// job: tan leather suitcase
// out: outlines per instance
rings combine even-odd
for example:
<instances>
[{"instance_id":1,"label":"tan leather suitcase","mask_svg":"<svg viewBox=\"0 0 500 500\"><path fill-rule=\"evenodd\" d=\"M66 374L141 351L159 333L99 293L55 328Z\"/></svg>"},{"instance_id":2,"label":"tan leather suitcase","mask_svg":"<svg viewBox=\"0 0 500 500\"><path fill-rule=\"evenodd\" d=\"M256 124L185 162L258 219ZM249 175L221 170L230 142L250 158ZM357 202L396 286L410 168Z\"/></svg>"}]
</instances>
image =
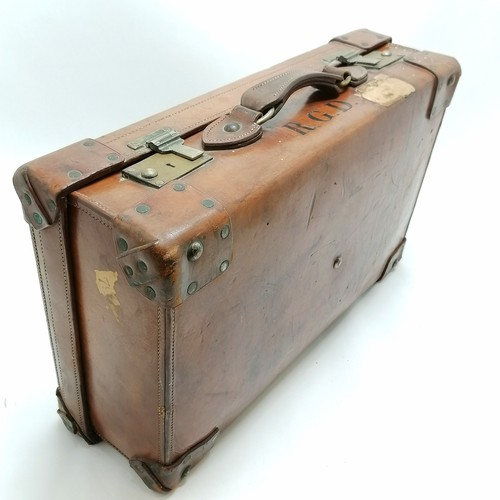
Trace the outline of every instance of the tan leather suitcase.
<instances>
[{"instance_id":1,"label":"tan leather suitcase","mask_svg":"<svg viewBox=\"0 0 500 500\"><path fill-rule=\"evenodd\" d=\"M452 98L461 70L454 58L392 44L391 38L365 29L343 35L312 51L98 139L86 139L24 165L15 173L14 184L31 230L59 386L57 392L60 416L69 430L92 444L104 439L129 459L130 464L150 488L163 492L175 488L187 471L209 451L221 430L227 427L279 374L354 301L395 267L402 254L408 226L445 110Z\"/></svg>"}]
</instances>

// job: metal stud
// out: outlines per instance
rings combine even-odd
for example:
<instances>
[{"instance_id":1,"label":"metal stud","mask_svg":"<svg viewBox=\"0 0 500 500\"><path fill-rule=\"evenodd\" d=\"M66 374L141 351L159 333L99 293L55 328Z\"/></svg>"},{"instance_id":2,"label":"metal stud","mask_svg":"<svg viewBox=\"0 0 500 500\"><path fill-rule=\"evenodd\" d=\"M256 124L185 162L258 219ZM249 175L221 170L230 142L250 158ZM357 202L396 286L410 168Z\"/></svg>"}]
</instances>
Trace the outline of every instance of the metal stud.
<instances>
[{"instance_id":1,"label":"metal stud","mask_svg":"<svg viewBox=\"0 0 500 500\"><path fill-rule=\"evenodd\" d=\"M151 286L147 286L145 289L145 294L148 299L153 300L156 298L156 292Z\"/></svg>"},{"instance_id":2,"label":"metal stud","mask_svg":"<svg viewBox=\"0 0 500 500\"><path fill-rule=\"evenodd\" d=\"M127 265L127 266L124 267L125 274L128 276L132 276L133 275L133 271L132 267L131 267Z\"/></svg>"},{"instance_id":3,"label":"metal stud","mask_svg":"<svg viewBox=\"0 0 500 500\"><path fill-rule=\"evenodd\" d=\"M120 157L119 156L119 155L115 153L110 153L112 154L107 155L107 159L110 161L118 161Z\"/></svg>"},{"instance_id":4,"label":"metal stud","mask_svg":"<svg viewBox=\"0 0 500 500\"><path fill-rule=\"evenodd\" d=\"M220 234L222 239L226 239L229 236L230 232L230 226L228 225L224 225L221 230L221 232Z\"/></svg>"},{"instance_id":5,"label":"metal stud","mask_svg":"<svg viewBox=\"0 0 500 500\"><path fill-rule=\"evenodd\" d=\"M51 199L48 202L48 207L51 212L53 212L55 211L57 206L55 201Z\"/></svg>"},{"instance_id":6,"label":"metal stud","mask_svg":"<svg viewBox=\"0 0 500 500\"><path fill-rule=\"evenodd\" d=\"M40 214L35 212L33 215L33 218L36 224L41 225L43 223L43 219L41 215Z\"/></svg>"},{"instance_id":7,"label":"metal stud","mask_svg":"<svg viewBox=\"0 0 500 500\"><path fill-rule=\"evenodd\" d=\"M202 205L207 208L213 208L215 206L215 202L214 201L209 199L206 199L202 201Z\"/></svg>"},{"instance_id":8,"label":"metal stud","mask_svg":"<svg viewBox=\"0 0 500 500\"><path fill-rule=\"evenodd\" d=\"M190 295L194 294L197 290L198 288L198 284L195 280L194 282L190 283L187 289L187 293Z\"/></svg>"},{"instance_id":9,"label":"metal stud","mask_svg":"<svg viewBox=\"0 0 500 500\"><path fill-rule=\"evenodd\" d=\"M69 178L74 179L78 179L82 176L82 172L78 170L70 170L67 174Z\"/></svg>"},{"instance_id":10,"label":"metal stud","mask_svg":"<svg viewBox=\"0 0 500 500\"><path fill-rule=\"evenodd\" d=\"M127 251L128 249L128 244L126 240L123 238L121 237L117 239L117 245L119 250L123 252Z\"/></svg>"},{"instance_id":11,"label":"metal stud","mask_svg":"<svg viewBox=\"0 0 500 500\"><path fill-rule=\"evenodd\" d=\"M224 260L221 264L219 268L220 272L223 273L227 270L229 266L229 262L228 260Z\"/></svg>"},{"instance_id":12,"label":"metal stud","mask_svg":"<svg viewBox=\"0 0 500 500\"><path fill-rule=\"evenodd\" d=\"M139 262L138 260L137 266L138 270L142 273L146 273L148 271L148 267L146 263L144 261L140 260Z\"/></svg>"},{"instance_id":13,"label":"metal stud","mask_svg":"<svg viewBox=\"0 0 500 500\"><path fill-rule=\"evenodd\" d=\"M192 242L188 249L187 254L188 260L192 262L196 261L200 258L202 254L204 249L203 244L200 240L195 240L197 241Z\"/></svg>"},{"instance_id":14,"label":"metal stud","mask_svg":"<svg viewBox=\"0 0 500 500\"><path fill-rule=\"evenodd\" d=\"M342 256L340 255L336 257L333 263L333 268L336 269L340 268L342 264Z\"/></svg>"},{"instance_id":15,"label":"metal stud","mask_svg":"<svg viewBox=\"0 0 500 500\"><path fill-rule=\"evenodd\" d=\"M173 185L173 189L176 191L180 192L185 190L186 188L185 184L180 183L176 183Z\"/></svg>"},{"instance_id":16,"label":"metal stud","mask_svg":"<svg viewBox=\"0 0 500 500\"><path fill-rule=\"evenodd\" d=\"M141 214L145 214L149 212L150 212L151 208L149 205L145 204L139 204L136 208L136 212L137 212Z\"/></svg>"},{"instance_id":17,"label":"metal stud","mask_svg":"<svg viewBox=\"0 0 500 500\"><path fill-rule=\"evenodd\" d=\"M231 122L231 123L226 124L223 129L226 132L233 133L238 131L239 129L240 131L241 126L239 123L235 122Z\"/></svg>"},{"instance_id":18,"label":"metal stud","mask_svg":"<svg viewBox=\"0 0 500 500\"><path fill-rule=\"evenodd\" d=\"M158 176L158 172L156 169L149 167L151 168L147 168L142 172L141 173L141 177L145 178L146 179L152 179Z\"/></svg>"}]
</instances>

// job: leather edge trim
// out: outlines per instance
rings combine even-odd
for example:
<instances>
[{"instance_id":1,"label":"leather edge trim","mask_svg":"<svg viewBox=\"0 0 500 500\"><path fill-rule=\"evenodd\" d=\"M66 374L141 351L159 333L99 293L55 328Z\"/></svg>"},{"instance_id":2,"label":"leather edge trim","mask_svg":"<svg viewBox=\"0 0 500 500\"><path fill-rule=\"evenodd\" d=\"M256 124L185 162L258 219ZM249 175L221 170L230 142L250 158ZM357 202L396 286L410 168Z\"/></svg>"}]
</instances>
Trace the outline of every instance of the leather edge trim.
<instances>
[{"instance_id":1,"label":"leather edge trim","mask_svg":"<svg viewBox=\"0 0 500 500\"><path fill-rule=\"evenodd\" d=\"M455 90L461 75L461 69L460 65L456 59L452 57L427 51L415 51L403 57L405 62L424 69L430 72L435 77L434 86L427 113L427 118L432 119L443 109L449 106L453 97Z\"/></svg>"}]
</instances>

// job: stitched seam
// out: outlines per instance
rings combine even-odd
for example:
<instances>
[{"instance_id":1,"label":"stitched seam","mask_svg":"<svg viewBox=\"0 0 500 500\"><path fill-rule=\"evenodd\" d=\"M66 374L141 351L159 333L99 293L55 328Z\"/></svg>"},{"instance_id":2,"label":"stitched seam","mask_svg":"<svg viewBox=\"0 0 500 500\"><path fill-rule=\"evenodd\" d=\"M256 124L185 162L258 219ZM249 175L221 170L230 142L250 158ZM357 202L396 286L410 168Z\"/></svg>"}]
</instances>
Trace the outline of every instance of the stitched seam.
<instances>
[{"instance_id":1,"label":"stitched seam","mask_svg":"<svg viewBox=\"0 0 500 500\"><path fill-rule=\"evenodd\" d=\"M174 412L175 414L174 405L174 381L175 367L174 363L175 359L174 357L175 341L176 325L175 312L175 308L171 308L171 328L170 351L170 401L169 405L170 409L170 425L169 448L169 457L170 459L173 455L174 423Z\"/></svg>"},{"instance_id":2,"label":"stitched seam","mask_svg":"<svg viewBox=\"0 0 500 500\"><path fill-rule=\"evenodd\" d=\"M181 109L173 113L159 116L155 121L149 121L143 125L127 132L106 142L102 142L102 144L111 144L123 138L134 134L139 131L149 127L152 124L160 122L194 107L196 107L202 104L243 87L251 85L251 82L244 81L238 85L234 85L222 92L212 95L201 101L198 101L191 105ZM210 117L201 120L190 126L181 130L188 130L195 125L204 123L212 117L217 117L225 112L219 112L221 113L216 113ZM304 58L301 62L301 64L305 64L312 59L316 60L321 54L314 53ZM257 77L253 80L260 80L260 77Z\"/></svg>"},{"instance_id":3,"label":"stitched seam","mask_svg":"<svg viewBox=\"0 0 500 500\"><path fill-rule=\"evenodd\" d=\"M60 249L60 253L62 264L64 284L66 299L66 310L69 329L71 348L71 352L74 375L79 417L79 423L82 428L84 421L82 416L81 395L77 370L76 354L75 349L75 335L71 313L71 306L69 292L67 268L67 263L64 250L62 227L62 222L60 221L58 225Z\"/></svg>"},{"instance_id":4,"label":"stitched seam","mask_svg":"<svg viewBox=\"0 0 500 500\"><path fill-rule=\"evenodd\" d=\"M293 81L294 77L293 73L290 71L288 71L270 78L258 84L251 88L251 91L254 91L274 81L286 77L284 76L289 76L275 92L274 95L275 96L292 81Z\"/></svg>"},{"instance_id":5,"label":"stitched seam","mask_svg":"<svg viewBox=\"0 0 500 500\"><path fill-rule=\"evenodd\" d=\"M225 115L226 114L232 110L234 106L232 107L226 108L220 112L214 114L210 116L189 125L189 126L182 128L178 130L181 136L183 132L192 130L192 129L198 127L196 126L207 124L205 123L210 122L213 120L221 117L221 115Z\"/></svg>"},{"instance_id":6,"label":"stitched seam","mask_svg":"<svg viewBox=\"0 0 500 500\"><path fill-rule=\"evenodd\" d=\"M162 390L161 392L162 385L161 381L160 358L160 342L161 320L161 310L158 306L157 311L157 387L158 409L158 461L162 463L162 420L164 417L164 411L162 403Z\"/></svg>"},{"instance_id":7,"label":"stitched seam","mask_svg":"<svg viewBox=\"0 0 500 500\"><path fill-rule=\"evenodd\" d=\"M80 192L79 195L98 207L105 213L111 217L113 217L113 215L109 208L105 206L99 202ZM69 201L68 203L76 208L78 208L83 211L84 210L77 201ZM108 226L112 229L112 225Z\"/></svg>"},{"instance_id":8,"label":"stitched seam","mask_svg":"<svg viewBox=\"0 0 500 500\"><path fill-rule=\"evenodd\" d=\"M246 85L245 82L241 84L230 88L225 91L215 95L213 95L201 101L198 101L173 113L168 114L160 116L156 120L150 121L142 126L137 128L111 140L107 142L103 142L103 144L111 144L116 141L125 137L132 135L141 130L150 126L151 124L166 120L167 119L182 113L192 108L197 107L201 104L208 102L214 99L223 95L231 92L237 89ZM216 113L196 123L203 123L213 117L219 116L222 113Z\"/></svg>"},{"instance_id":9,"label":"stitched seam","mask_svg":"<svg viewBox=\"0 0 500 500\"><path fill-rule=\"evenodd\" d=\"M107 221L101 218L93 212L84 208L77 204L71 204L71 205L94 220L98 222L107 228L111 230L113 229L112 225Z\"/></svg>"},{"instance_id":10,"label":"stitched seam","mask_svg":"<svg viewBox=\"0 0 500 500\"><path fill-rule=\"evenodd\" d=\"M48 278L46 268L44 271L44 275L42 277L41 266L41 261L45 262L42 238L39 238L39 243L40 253L39 253L34 230L30 228L35 251L35 257L41 289L46 318L49 330L49 338L51 345L56 373L62 398L64 398L62 385L62 374L60 366L59 351L55 333L53 312L51 304ZM42 260L40 260L40 255L41 254Z\"/></svg>"}]
</instances>

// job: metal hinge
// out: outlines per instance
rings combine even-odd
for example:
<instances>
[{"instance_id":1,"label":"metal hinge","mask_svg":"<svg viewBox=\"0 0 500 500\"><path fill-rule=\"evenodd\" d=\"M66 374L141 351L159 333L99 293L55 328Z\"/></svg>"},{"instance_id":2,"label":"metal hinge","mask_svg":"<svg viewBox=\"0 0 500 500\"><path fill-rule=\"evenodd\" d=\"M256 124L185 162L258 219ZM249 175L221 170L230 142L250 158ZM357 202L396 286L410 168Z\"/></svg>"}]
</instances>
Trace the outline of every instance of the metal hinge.
<instances>
[{"instance_id":1,"label":"metal hinge","mask_svg":"<svg viewBox=\"0 0 500 500\"><path fill-rule=\"evenodd\" d=\"M186 174L208 162L212 157L201 150L184 145L184 141L178 132L170 128L163 128L128 143L128 147L136 151L143 148L159 153L151 156L123 170L122 175L126 178L134 180L156 188L162 187L169 182Z\"/></svg>"}]
</instances>

